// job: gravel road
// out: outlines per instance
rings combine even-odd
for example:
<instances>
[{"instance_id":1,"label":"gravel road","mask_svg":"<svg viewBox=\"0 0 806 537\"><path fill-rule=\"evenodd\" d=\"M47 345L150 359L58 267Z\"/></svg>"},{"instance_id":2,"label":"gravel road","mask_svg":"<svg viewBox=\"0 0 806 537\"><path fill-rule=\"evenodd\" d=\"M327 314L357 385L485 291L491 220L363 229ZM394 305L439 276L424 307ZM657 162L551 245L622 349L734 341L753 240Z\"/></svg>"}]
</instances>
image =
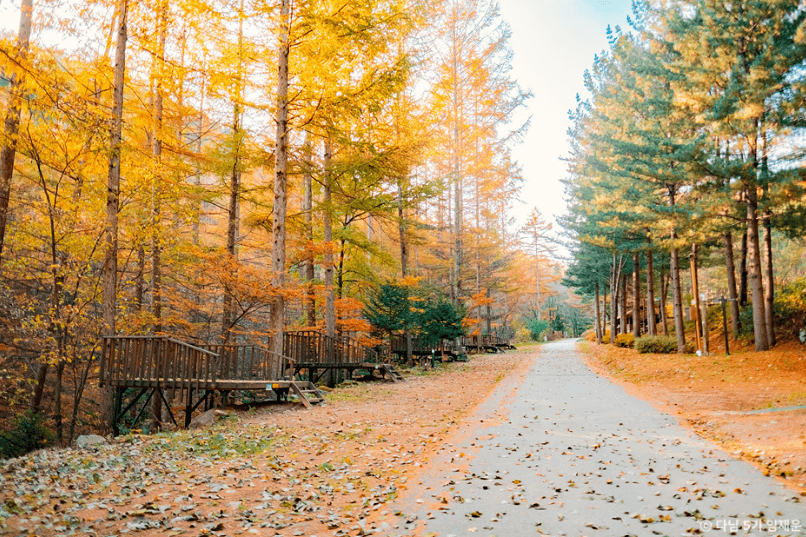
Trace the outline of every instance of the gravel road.
<instances>
[{"instance_id":1,"label":"gravel road","mask_svg":"<svg viewBox=\"0 0 806 537\"><path fill-rule=\"evenodd\" d=\"M806 508L799 495L679 425L675 419L654 409L650 404L628 395L618 386L590 371L575 350L575 342L566 340L542 346L526 376L510 375L460 428L443 451L424 468L421 485L410 481L410 489L396 503L402 515L381 530L388 535L491 536L549 536L754 535L806 535Z\"/></svg>"}]
</instances>

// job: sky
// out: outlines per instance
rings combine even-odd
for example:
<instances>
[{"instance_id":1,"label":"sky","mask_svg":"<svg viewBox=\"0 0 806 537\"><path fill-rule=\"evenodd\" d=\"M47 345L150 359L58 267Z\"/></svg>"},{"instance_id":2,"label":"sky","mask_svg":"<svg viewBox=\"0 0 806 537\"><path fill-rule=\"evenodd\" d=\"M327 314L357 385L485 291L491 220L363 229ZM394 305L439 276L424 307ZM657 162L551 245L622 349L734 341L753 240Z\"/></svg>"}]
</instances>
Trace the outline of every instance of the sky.
<instances>
[{"instance_id":1,"label":"sky","mask_svg":"<svg viewBox=\"0 0 806 537\"><path fill-rule=\"evenodd\" d=\"M499 0L502 18L510 25L512 32L510 45L514 53L513 75L523 87L531 90L534 96L527 105L524 117L531 115L531 126L525 140L512 151L523 170L524 182L519 202L515 207L515 216L521 224L535 206L550 221L564 213L566 207L561 180L566 177L566 164L559 159L568 155L570 148L567 133L569 126L568 111L576 107L576 94L586 97L583 79L584 71L591 67L595 55L607 48L606 25L627 27L627 17L630 13L630 0Z\"/></svg>"}]
</instances>

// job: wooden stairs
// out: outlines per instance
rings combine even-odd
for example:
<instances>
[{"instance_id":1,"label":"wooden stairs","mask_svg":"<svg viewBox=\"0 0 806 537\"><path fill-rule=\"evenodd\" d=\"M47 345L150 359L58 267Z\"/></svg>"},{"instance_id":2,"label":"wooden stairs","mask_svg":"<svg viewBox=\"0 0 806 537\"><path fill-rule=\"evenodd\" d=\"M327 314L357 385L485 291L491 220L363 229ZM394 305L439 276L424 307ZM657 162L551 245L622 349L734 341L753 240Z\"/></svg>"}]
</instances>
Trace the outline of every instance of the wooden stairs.
<instances>
[{"instance_id":1,"label":"wooden stairs","mask_svg":"<svg viewBox=\"0 0 806 537\"><path fill-rule=\"evenodd\" d=\"M314 383L307 381L292 381L290 385L291 392L297 395L297 396L304 406L309 409L315 404L324 404L325 401L322 392L318 390Z\"/></svg>"},{"instance_id":2,"label":"wooden stairs","mask_svg":"<svg viewBox=\"0 0 806 537\"><path fill-rule=\"evenodd\" d=\"M383 371L385 377L390 379L394 382L404 382L405 378L403 376L393 365L389 364L381 364L381 368Z\"/></svg>"}]
</instances>

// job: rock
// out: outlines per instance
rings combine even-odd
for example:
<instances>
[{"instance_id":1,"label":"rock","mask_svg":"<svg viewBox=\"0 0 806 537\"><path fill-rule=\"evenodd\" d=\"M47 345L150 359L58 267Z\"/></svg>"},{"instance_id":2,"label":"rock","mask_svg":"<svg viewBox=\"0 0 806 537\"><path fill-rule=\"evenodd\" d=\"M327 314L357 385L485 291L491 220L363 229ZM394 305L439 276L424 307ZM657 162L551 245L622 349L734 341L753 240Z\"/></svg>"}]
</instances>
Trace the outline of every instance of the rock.
<instances>
[{"instance_id":1,"label":"rock","mask_svg":"<svg viewBox=\"0 0 806 537\"><path fill-rule=\"evenodd\" d=\"M193 429L208 427L216 423L219 419L228 415L226 412L216 409L211 409L193 418L188 428Z\"/></svg>"},{"instance_id":2,"label":"rock","mask_svg":"<svg viewBox=\"0 0 806 537\"><path fill-rule=\"evenodd\" d=\"M97 435L81 435L75 440L74 444L76 448L82 449L95 448L99 446L107 443L107 441L104 437Z\"/></svg>"}]
</instances>

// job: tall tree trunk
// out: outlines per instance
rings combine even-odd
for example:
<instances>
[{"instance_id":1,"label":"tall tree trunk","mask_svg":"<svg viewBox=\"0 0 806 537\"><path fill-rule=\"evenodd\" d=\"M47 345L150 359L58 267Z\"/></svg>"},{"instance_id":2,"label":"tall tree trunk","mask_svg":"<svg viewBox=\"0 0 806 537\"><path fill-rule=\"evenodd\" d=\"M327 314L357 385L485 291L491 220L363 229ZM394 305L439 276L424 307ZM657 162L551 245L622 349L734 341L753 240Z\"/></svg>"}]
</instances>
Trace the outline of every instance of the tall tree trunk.
<instances>
[{"instance_id":1,"label":"tall tree trunk","mask_svg":"<svg viewBox=\"0 0 806 537\"><path fill-rule=\"evenodd\" d=\"M602 327L602 339L604 340L606 328L609 323L608 311L607 306L608 302L607 297L609 284L606 284L603 289L602 306L602 316L603 320Z\"/></svg>"},{"instance_id":2,"label":"tall tree trunk","mask_svg":"<svg viewBox=\"0 0 806 537\"><path fill-rule=\"evenodd\" d=\"M723 234L723 241L725 252L728 291L730 300L731 316L731 328L733 333L734 339L738 339L739 335L739 303L737 293L732 233L727 232Z\"/></svg>"},{"instance_id":3,"label":"tall tree trunk","mask_svg":"<svg viewBox=\"0 0 806 537\"><path fill-rule=\"evenodd\" d=\"M627 314L627 275L622 273L620 287L620 319L619 334L627 334L628 319Z\"/></svg>"},{"instance_id":4,"label":"tall tree trunk","mask_svg":"<svg viewBox=\"0 0 806 537\"><path fill-rule=\"evenodd\" d=\"M764 271L765 315L768 343L770 347L776 345L776 338L774 328L774 279L773 268L772 245L771 220L771 211L765 210L763 214L764 263Z\"/></svg>"},{"instance_id":5,"label":"tall tree trunk","mask_svg":"<svg viewBox=\"0 0 806 537\"><path fill-rule=\"evenodd\" d=\"M408 272L408 252L406 232L406 223L404 209L404 195L403 191L402 180L398 178L397 185L397 197L398 219L398 227L400 246L401 274L404 279Z\"/></svg>"},{"instance_id":6,"label":"tall tree trunk","mask_svg":"<svg viewBox=\"0 0 806 537\"><path fill-rule=\"evenodd\" d=\"M233 148L233 162L230 177L229 199L227 215L227 238L225 256L232 271L237 271L237 246L239 231L239 206L241 175L241 155L240 151L242 144L241 115L242 115L240 102L243 97L243 0L241 0L239 12L238 47L237 70L235 80L236 87L233 106L232 126ZM229 343L234 322L235 312L234 313L235 301L231 290L225 284L222 309L222 321L221 331L223 344Z\"/></svg>"},{"instance_id":7,"label":"tall tree trunk","mask_svg":"<svg viewBox=\"0 0 806 537\"><path fill-rule=\"evenodd\" d=\"M704 350L704 341L706 336L703 330L703 325L701 318L701 300L699 292L698 275L698 244L692 244L690 259L692 286L692 292L694 299L694 315L692 316L695 324L695 336L698 348Z\"/></svg>"},{"instance_id":8,"label":"tall tree trunk","mask_svg":"<svg viewBox=\"0 0 806 537\"><path fill-rule=\"evenodd\" d=\"M641 319L640 308L641 304L640 295L640 254L636 251L633 255L634 270L633 275L634 296L633 305L633 334L635 339L638 339L641 335Z\"/></svg>"},{"instance_id":9,"label":"tall tree trunk","mask_svg":"<svg viewBox=\"0 0 806 537\"><path fill-rule=\"evenodd\" d=\"M290 0L280 0L280 33L278 47L278 70L277 91L274 192L273 215L272 274L272 284L277 294L270 311L270 328L273 334L271 350L277 354L282 354L284 329L285 305L282 292L285 285L287 187L288 139L288 87L290 40Z\"/></svg>"},{"instance_id":10,"label":"tall tree trunk","mask_svg":"<svg viewBox=\"0 0 806 537\"><path fill-rule=\"evenodd\" d=\"M60 357L56 367L56 384L54 394L54 401L55 405L54 412L54 416L57 438L60 445L64 445L63 423L62 408L62 398L63 376L65 361Z\"/></svg>"},{"instance_id":11,"label":"tall tree trunk","mask_svg":"<svg viewBox=\"0 0 806 537\"><path fill-rule=\"evenodd\" d=\"M110 132L110 158L107 181L106 219L104 232L105 256L103 271L103 287L102 306L104 325L104 333L111 336L116 334L116 307L118 232L118 220L120 189L120 177L122 134L122 115L123 105L127 31L128 0L120 0L118 7L118 32L116 42L115 66L113 81L113 103ZM114 388L105 385L102 408L104 426L111 428L114 415Z\"/></svg>"},{"instance_id":12,"label":"tall tree trunk","mask_svg":"<svg viewBox=\"0 0 806 537\"><path fill-rule=\"evenodd\" d=\"M159 32L155 61L152 67L152 77L155 83L154 106L154 125L152 154L156 168L152 181L152 283L152 312L154 320L153 333L158 334L163 331L162 316L161 255L162 251L161 234L161 213L162 179L163 168L161 158L162 150L164 98L163 93L163 79L165 75L164 61L167 32L168 0L162 0L159 5L157 16ZM161 428L162 416L162 397L152 396L152 430L156 431Z\"/></svg>"},{"instance_id":13,"label":"tall tree trunk","mask_svg":"<svg viewBox=\"0 0 806 537\"><path fill-rule=\"evenodd\" d=\"M740 256L740 274L739 303L741 307L746 306L748 301L748 268L747 264L748 256L748 239L747 230L745 230L742 236Z\"/></svg>"},{"instance_id":14,"label":"tall tree trunk","mask_svg":"<svg viewBox=\"0 0 806 537\"><path fill-rule=\"evenodd\" d=\"M610 300L611 304L610 313L610 324L611 328L610 339L610 344L615 344L615 339L617 332L617 318L618 304L619 290L621 279L620 274L621 264L617 262L616 254L613 254L613 262L611 268L610 282L611 296Z\"/></svg>"},{"instance_id":15,"label":"tall tree trunk","mask_svg":"<svg viewBox=\"0 0 806 537\"><path fill-rule=\"evenodd\" d=\"M653 254L651 249L647 249L647 274L646 278L647 282L647 303L646 312L648 333L653 336L657 335L656 319L655 306L654 302L655 298L654 277Z\"/></svg>"},{"instance_id":16,"label":"tall tree trunk","mask_svg":"<svg viewBox=\"0 0 806 537\"><path fill-rule=\"evenodd\" d=\"M334 337L336 332L335 323L336 319L335 308L334 279L334 263L332 247L333 238L332 233L332 201L331 197L332 185L332 148L330 140L326 138L324 153L324 229L325 253L324 259L325 269L325 293L326 297L325 320L325 330L327 335Z\"/></svg>"},{"instance_id":17,"label":"tall tree trunk","mask_svg":"<svg viewBox=\"0 0 806 537\"><path fill-rule=\"evenodd\" d=\"M755 347L755 351L765 351L769 349L769 341L767 335L766 325L765 302L763 287L761 255L760 254L759 235L757 209L757 194L754 188L748 188L746 192L748 249L749 255L749 268L748 272L749 286L752 297Z\"/></svg>"},{"instance_id":18,"label":"tall tree trunk","mask_svg":"<svg viewBox=\"0 0 806 537\"><path fill-rule=\"evenodd\" d=\"M669 326L667 308L668 287L669 285L668 280L661 270L660 275L660 287L661 285L660 308L661 320L664 336L669 337Z\"/></svg>"},{"instance_id":19,"label":"tall tree trunk","mask_svg":"<svg viewBox=\"0 0 806 537\"><path fill-rule=\"evenodd\" d=\"M673 315L674 319L677 344L677 352L681 354L685 352L685 330L683 322L683 311L679 256L679 251L677 247L673 247L671 251L670 270L670 277L673 290ZM676 198L677 188L673 185L667 186L669 203L673 207L676 203ZM673 243L677 238L676 231L672 230L670 236Z\"/></svg>"},{"instance_id":20,"label":"tall tree trunk","mask_svg":"<svg viewBox=\"0 0 806 537\"><path fill-rule=\"evenodd\" d=\"M11 192L21 111L21 103L24 91L24 71L12 73L10 79L10 95L4 123L4 137L5 143L0 151L0 263L2 263L2 256L8 218L8 210ZM22 0L17 43L14 55L17 63L23 64L28 55L32 23L33 5L33 0Z\"/></svg>"},{"instance_id":21,"label":"tall tree trunk","mask_svg":"<svg viewBox=\"0 0 806 537\"><path fill-rule=\"evenodd\" d=\"M677 344L677 352L681 354L685 353L685 331L683 319L681 280L680 276L679 259L679 250L676 248L672 248L670 262L670 277L672 289L673 301L673 314ZM676 238L674 231L671 238Z\"/></svg>"},{"instance_id":22,"label":"tall tree trunk","mask_svg":"<svg viewBox=\"0 0 806 537\"><path fill-rule=\"evenodd\" d=\"M595 322L595 328L597 343L602 344L602 322L600 310L600 286L598 280L595 284L595 313L596 317Z\"/></svg>"},{"instance_id":23,"label":"tall tree trunk","mask_svg":"<svg viewBox=\"0 0 806 537\"><path fill-rule=\"evenodd\" d=\"M312 189L313 183L312 179L313 165L311 134L307 130L303 150L304 165L303 178L303 203L302 208L304 215L304 232L308 250L304 263L304 274L306 282L306 300L307 326L312 327L316 325L316 307L314 287L315 272L313 246L313 196Z\"/></svg>"}]
</instances>

